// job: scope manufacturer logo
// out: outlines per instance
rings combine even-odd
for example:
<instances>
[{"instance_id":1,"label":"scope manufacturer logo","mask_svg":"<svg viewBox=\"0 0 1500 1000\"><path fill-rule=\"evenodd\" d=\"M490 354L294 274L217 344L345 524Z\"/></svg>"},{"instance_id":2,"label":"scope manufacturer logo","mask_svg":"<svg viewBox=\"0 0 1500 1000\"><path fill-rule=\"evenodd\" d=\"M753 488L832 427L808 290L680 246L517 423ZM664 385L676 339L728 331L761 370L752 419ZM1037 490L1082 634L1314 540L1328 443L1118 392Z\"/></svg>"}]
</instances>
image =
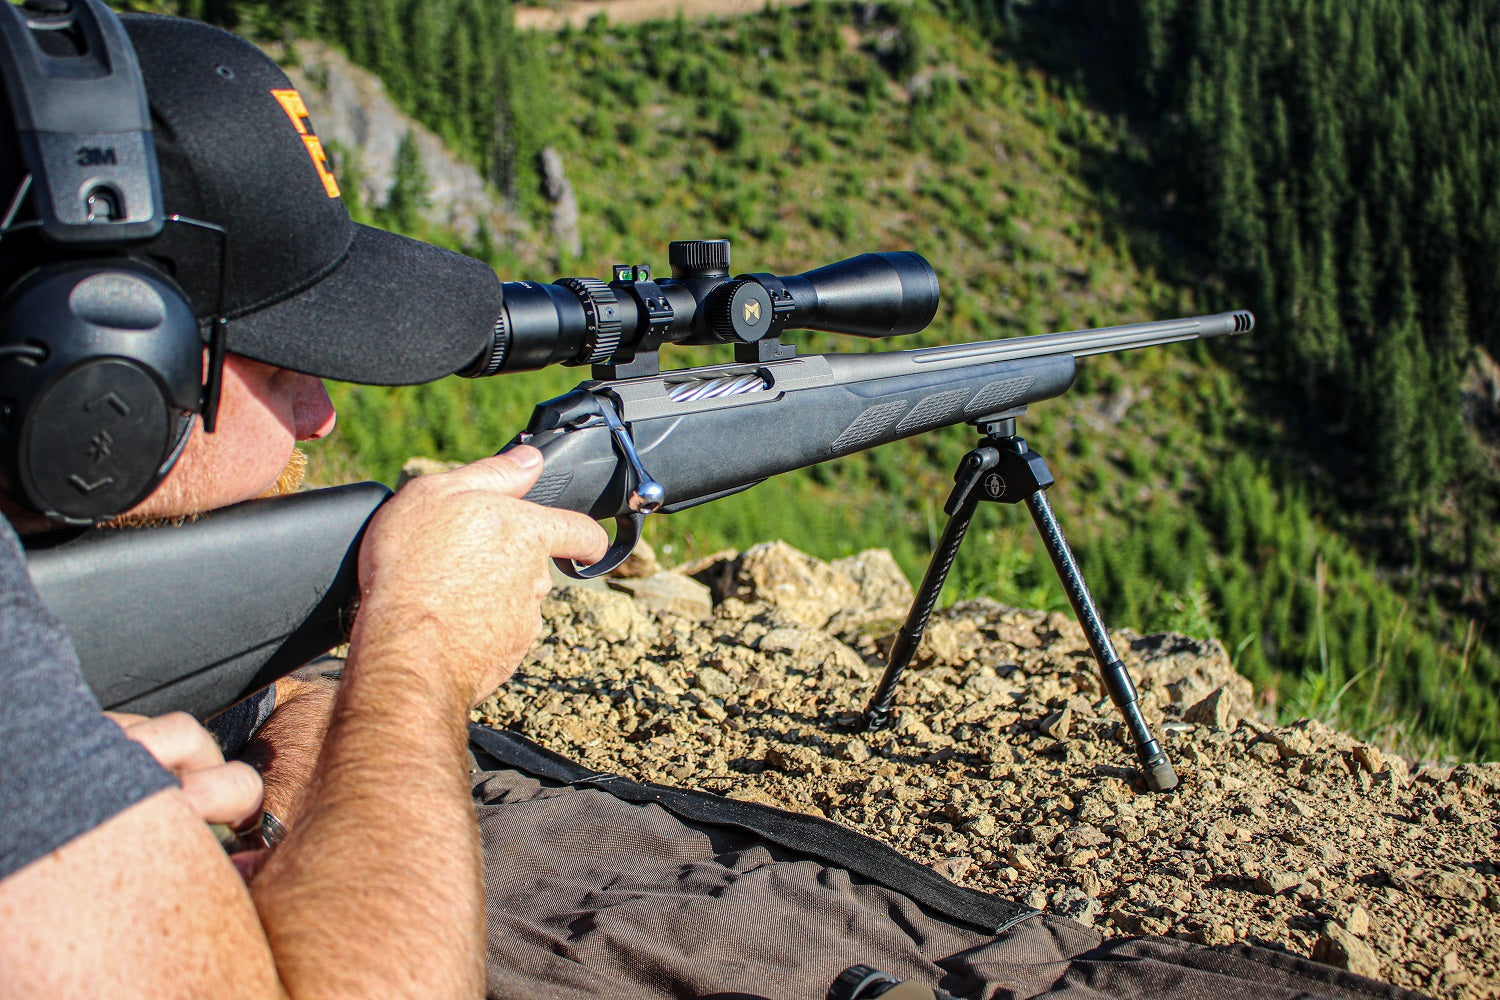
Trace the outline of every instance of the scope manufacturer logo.
<instances>
[{"instance_id":1,"label":"scope manufacturer logo","mask_svg":"<svg viewBox=\"0 0 1500 1000\"><path fill-rule=\"evenodd\" d=\"M761 315L761 310L760 303L755 300L750 300L744 303L743 313L745 322L752 325L759 322Z\"/></svg>"},{"instance_id":2,"label":"scope manufacturer logo","mask_svg":"<svg viewBox=\"0 0 1500 1000\"><path fill-rule=\"evenodd\" d=\"M76 165L85 167L107 165L119 165L115 149L111 147L86 147L78 148L75 155Z\"/></svg>"}]
</instances>

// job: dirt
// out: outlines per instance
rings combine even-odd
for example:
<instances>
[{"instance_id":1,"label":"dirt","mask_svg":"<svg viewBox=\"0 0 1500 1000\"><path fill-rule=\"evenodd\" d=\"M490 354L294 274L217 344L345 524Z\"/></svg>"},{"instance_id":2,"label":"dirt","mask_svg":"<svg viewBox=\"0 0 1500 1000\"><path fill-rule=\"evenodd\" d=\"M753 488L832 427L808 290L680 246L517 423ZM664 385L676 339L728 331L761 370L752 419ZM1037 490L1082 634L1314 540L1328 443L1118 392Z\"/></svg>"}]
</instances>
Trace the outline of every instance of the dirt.
<instances>
[{"instance_id":1,"label":"dirt","mask_svg":"<svg viewBox=\"0 0 1500 1000\"><path fill-rule=\"evenodd\" d=\"M730 17L756 13L772 6L796 7L805 4L808 0L562 0L553 4L517 6L514 18L518 27L536 30L559 30L565 25L577 28L583 27L592 17L602 14L614 23L633 23L674 18L680 13L688 18Z\"/></svg>"},{"instance_id":2,"label":"dirt","mask_svg":"<svg viewBox=\"0 0 1500 1000\"><path fill-rule=\"evenodd\" d=\"M1080 629L1066 616L968 601L938 613L898 696L899 723L872 734L855 727L912 590L887 554L875 552L827 565L775 542L666 573L647 563L615 589L558 588L547 601L545 633L512 683L476 713L602 770L764 802L827 817L878 838L964 885L1003 894L1119 934L1164 934L1209 944L1245 941L1300 954L1442 997L1500 997L1499 765L1421 766L1309 720L1275 727L1247 713L1253 693L1217 643L1176 635L1113 634L1139 688L1145 715L1174 762L1182 785L1169 795L1146 791L1116 711L1101 688Z\"/></svg>"}]
</instances>

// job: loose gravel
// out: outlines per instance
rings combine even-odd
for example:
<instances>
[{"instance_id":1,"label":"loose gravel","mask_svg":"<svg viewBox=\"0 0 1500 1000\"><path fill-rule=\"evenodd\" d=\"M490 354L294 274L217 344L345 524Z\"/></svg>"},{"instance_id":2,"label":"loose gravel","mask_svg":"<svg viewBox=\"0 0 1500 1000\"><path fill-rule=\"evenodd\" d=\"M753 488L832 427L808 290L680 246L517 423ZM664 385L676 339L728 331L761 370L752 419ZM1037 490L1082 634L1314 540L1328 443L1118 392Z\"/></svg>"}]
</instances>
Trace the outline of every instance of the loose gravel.
<instances>
[{"instance_id":1,"label":"loose gravel","mask_svg":"<svg viewBox=\"0 0 1500 1000\"><path fill-rule=\"evenodd\" d=\"M511 683L477 710L475 719L516 730L591 767L823 816L879 839L964 885L1009 896L1117 934L1166 934L1208 944L1244 941L1300 954L1445 998L1500 997L1500 764L1422 766L1312 721L1272 726L1252 714L1253 693L1218 643L1172 634L1112 634L1139 688L1144 714L1174 762L1182 785L1168 795L1146 792L1119 718L1100 683L1082 633L1072 618L971 600L938 612L898 695L899 722L886 732L866 733L856 725L912 591L887 553L877 551L826 564L777 542L670 571L657 571L651 558L607 589L561 586L546 601L544 634Z\"/></svg>"}]
</instances>

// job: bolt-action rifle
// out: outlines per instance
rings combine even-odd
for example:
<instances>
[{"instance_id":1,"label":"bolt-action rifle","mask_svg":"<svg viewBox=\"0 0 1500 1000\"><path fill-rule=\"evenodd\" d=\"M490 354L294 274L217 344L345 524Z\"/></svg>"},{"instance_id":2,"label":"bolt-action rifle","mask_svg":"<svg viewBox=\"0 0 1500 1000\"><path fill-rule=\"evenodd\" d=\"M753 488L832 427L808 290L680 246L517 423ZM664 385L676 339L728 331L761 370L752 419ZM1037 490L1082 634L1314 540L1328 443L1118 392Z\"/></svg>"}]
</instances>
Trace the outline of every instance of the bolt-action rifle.
<instances>
[{"instance_id":1,"label":"bolt-action rifle","mask_svg":"<svg viewBox=\"0 0 1500 1000\"><path fill-rule=\"evenodd\" d=\"M1141 715L1133 683L1117 654L1044 494L1053 481L1044 460L1016 435L1016 422L1030 404L1059 395L1072 385L1076 357L1249 331L1254 319L1246 312L914 350L801 356L780 338L794 328L879 337L917 332L932 320L938 305L937 277L924 259L910 252L866 254L795 276L729 273L729 243L719 240L671 244L672 277L654 281L646 265L617 265L612 282L569 277L552 284L508 282L493 342L465 374L474 377L562 364L593 365L592 379L538 407L514 442L535 445L545 456L545 471L527 499L617 522L616 538L594 567L559 566L575 578L598 576L616 567L637 543L647 515L679 511L742 491L769 477L954 424L972 423L982 438L961 463L946 510L951 518L864 718L871 728L889 724L897 680L916 648L974 510L980 502L1026 503L1081 621L1109 693L1125 719L1150 786L1163 791L1177 778ZM365 522L390 493L379 483L361 483L237 505L179 526L89 531L67 540L31 543L28 559L38 591L74 637L88 681L104 706L150 714L182 709L206 718L344 640L356 588L355 559ZM734 344L735 363L662 372L657 351L664 343Z\"/></svg>"}]
</instances>

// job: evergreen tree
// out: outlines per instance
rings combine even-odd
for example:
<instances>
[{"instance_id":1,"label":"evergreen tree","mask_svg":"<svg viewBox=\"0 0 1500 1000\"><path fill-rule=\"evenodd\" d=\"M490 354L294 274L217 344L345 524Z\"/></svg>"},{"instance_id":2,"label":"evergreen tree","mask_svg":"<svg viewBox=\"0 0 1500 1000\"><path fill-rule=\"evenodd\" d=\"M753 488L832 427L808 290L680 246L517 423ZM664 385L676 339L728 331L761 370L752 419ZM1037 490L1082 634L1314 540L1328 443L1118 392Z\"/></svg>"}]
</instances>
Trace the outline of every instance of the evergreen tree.
<instances>
[{"instance_id":1,"label":"evergreen tree","mask_svg":"<svg viewBox=\"0 0 1500 1000\"><path fill-rule=\"evenodd\" d=\"M451 23L451 10L440 10L441 5L433 0L407 0L401 15L406 27L407 68L410 78L410 91L408 98L415 117L426 123L451 144L460 145L461 133L455 107L450 100L452 80L444 47L445 38L444 21Z\"/></svg>"},{"instance_id":2,"label":"evergreen tree","mask_svg":"<svg viewBox=\"0 0 1500 1000\"><path fill-rule=\"evenodd\" d=\"M1256 178L1253 150L1235 84L1238 67L1232 60L1224 69L1227 80L1220 90L1220 106L1218 112L1220 142L1217 160L1218 174L1212 202L1212 217L1217 223L1213 252L1220 269L1236 281L1243 281L1248 274L1254 248L1264 239L1262 208Z\"/></svg>"},{"instance_id":3,"label":"evergreen tree","mask_svg":"<svg viewBox=\"0 0 1500 1000\"><path fill-rule=\"evenodd\" d=\"M421 212L431 204L427 194L428 179L413 132L408 130L398 147L393 180L384 209L392 228L406 232L416 231L421 223Z\"/></svg>"},{"instance_id":4,"label":"evergreen tree","mask_svg":"<svg viewBox=\"0 0 1500 1000\"><path fill-rule=\"evenodd\" d=\"M1418 504L1423 486L1420 451L1423 422L1422 408L1426 398L1424 376L1430 368L1417 321L1415 296L1409 284L1410 262L1403 258L1394 289L1391 317L1377 336L1372 363L1363 390L1365 401L1365 431L1369 445L1366 457L1379 506L1397 516Z\"/></svg>"},{"instance_id":5,"label":"evergreen tree","mask_svg":"<svg viewBox=\"0 0 1500 1000\"><path fill-rule=\"evenodd\" d=\"M1146 93L1153 101L1162 102L1167 84L1165 71L1174 53L1175 43L1174 28L1178 13L1178 0L1159 0L1159 2L1139 5L1137 9L1140 26L1141 59L1143 64Z\"/></svg>"}]
</instances>

